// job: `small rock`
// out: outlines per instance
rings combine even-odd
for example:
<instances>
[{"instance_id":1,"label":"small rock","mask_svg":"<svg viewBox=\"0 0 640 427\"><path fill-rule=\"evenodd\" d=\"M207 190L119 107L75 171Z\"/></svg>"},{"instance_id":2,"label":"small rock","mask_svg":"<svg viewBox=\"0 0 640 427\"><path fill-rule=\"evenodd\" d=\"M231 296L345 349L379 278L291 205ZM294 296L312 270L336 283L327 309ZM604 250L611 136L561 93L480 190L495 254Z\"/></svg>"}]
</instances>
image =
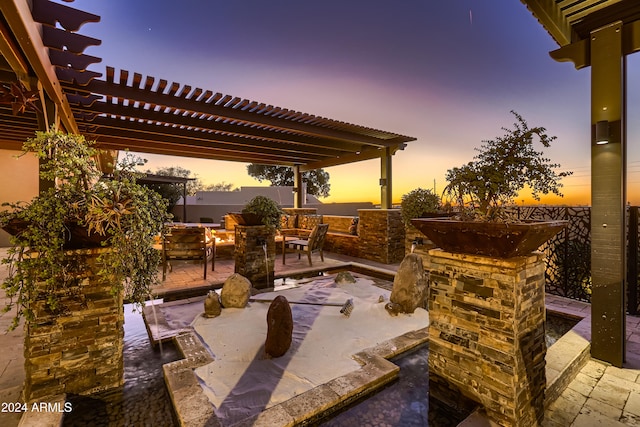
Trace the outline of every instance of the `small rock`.
<instances>
[{"instance_id":1,"label":"small rock","mask_svg":"<svg viewBox=\"0 0 640 427\"><path fill-rule=\"evenodd\" d=\"M221 303L224 308L244 308L247 304L250 297L251 287L251 282L245 277L237 273L235 273L226 279L223 285L221 293Z\"/></svg>"},{"instance_id":2,"label":"small rock","mask_svg":"<svg viewBox=\"0 0 640 427\"><path fill-rule=\"evenodd\" d=\"M272 302L269 307L267 315L267 335L265 343L265 352L267 356L275 358L284 355L290 347L292 342L293 322L291 309L287 299L282 295L278 295Z\"/></svg>"},{"instance_id":3,"label":"small rock","mask_svg":"<svg viewBox=\"0 0 640 427\"><path fill-rule=\"evenodd\" d=\"M350 272L346 271L341 271L339 272L338 272L335 279L335 283L339 284L356 283L356 280Z\"/></svg>"},{"instance_id":4,"label":"small rock","mask_svg":"<svg viewBox=\"0 0 640 427\"><path fill-rule=\"evenodd\" d=\"M397 316L398 314L403 312L402 306L398 304L392 302L388 302L384 307L387 312L392 316Z\"/></svg>"},{"instance_id":5,"label":"small rock","mask_svg":"<svg viewBox=\"0 0 640 427\"><path fill-rule=\"evenodd\" d=\"M382 303L386 301L386 299L384 295L380 295L378 301L378 303Z\"/></svg>"},{"instance_id":6,"label":"small rock","mask_svg":"<svg viewBox=\"0 0 640 427\"><path fill-rule=\"evenodd\" d=\"M207 297L204 301L204 317L210 318L219 316L221 313L222 306L221 308L220 298L217 292L213 291L209 291Z\"/></svg>"}]
</instances>

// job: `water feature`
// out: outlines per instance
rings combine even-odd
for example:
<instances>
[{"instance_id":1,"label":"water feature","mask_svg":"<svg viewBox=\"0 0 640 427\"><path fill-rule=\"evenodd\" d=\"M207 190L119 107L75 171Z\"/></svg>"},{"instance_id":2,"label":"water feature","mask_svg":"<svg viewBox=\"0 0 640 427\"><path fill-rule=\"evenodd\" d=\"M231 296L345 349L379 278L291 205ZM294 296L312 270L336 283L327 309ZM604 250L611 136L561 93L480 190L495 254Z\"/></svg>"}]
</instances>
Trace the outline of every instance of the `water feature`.
<instances>
[{"instance_id":1,"label":"water feature","mask_svg":"<svg viewBox=\"0 0 640 427\"><path fill-rule=\"evenodd\" d=\"M180 359L180 354L172 343L165 343L162 351L151 346L141 313L132 313L132 305L126 304L124 308L125 312L124 361L124 375L125 383L122 388L111 390L90 396L69 395L68 399L73 405L72 412L65 414L62 425L66 427L101 427L151 425L155 427L172 427L177 425L169 396L164 383L162 365Z\"/></svg>"},{"instance_id":2,"label":"water feature","mask_svg":"<svg viewBox=\"0 0 640 427\"><path fill-rule=\"evenodd\" d=\"M74 411L64 416L63 426L96 426L151 425L155 427L176 426L172 405L164 383L162 365L181 358L172 342L164 342L163 351L150 345L143 319L139 313L132 313L132 305L125 305L125 329L124 346L125 384L123 388L98 394L90 397L69 396ZM381 391L357 403L330 419L322 421L323 425L332 426L355 425L367 425L376 426L391 425L416 426L420 425L447 426L449 421L458 418L434 409L433 402L428 402L428 380L427 369L428 345L423 345L415 351L401 356L393 361L401 367L399 378ZM574 325L575 321L551 314L547 326L547 346L555 341ZM384 280L376 279L377 285L391 285Z\"/></svg>"},{"instance_id":3,"label":"water feature","mask_svg":"<svg viewBox=\"0 0 640 427\"><path fill-rule=\"evenodd\" d=\"M428 344L424 344L411 352L403 354L391 360L401 368L397 379L375 394L351 405L321 422L320 425L328 427L349 427L355 425L365 425L373 427L394 426L410 427L415 426L448 427L456 426L466 418L471 412L472 408L456 412L447 409L444 404L429 398L428 351ZM554 313L547 313L546 342L549 347L570 330L579 321Z\"/></svg>"},{"instance_id":4,"label":"water feature","mask_svg":"<svg viewBox=\"0 0 640 427\"><path fill-rule=\"evenodd\" d=\"M357 425L364 425L372 427L398 426L409 427L415 426L448 427L456 426L469 415L470 411L459 412L454 414L435 405L429 400L428 353L428 344L424 344L413 351L391 360L400 367L398 379L372 396L321 422L320 425L328 427L349 427Z\"/></svg>"},{"instance_id":5,"label":"water feature","mask_svg":"<svg viewBox=\"0 0 640 427\"><path fill-rule=\"evenodd\" d=\"M265 260L266 280L266 288L270 287L269 276L269 269L268 256L267 243L266 241L262 244L262 248L265 256Z\"/></svg>"}]
</instances>

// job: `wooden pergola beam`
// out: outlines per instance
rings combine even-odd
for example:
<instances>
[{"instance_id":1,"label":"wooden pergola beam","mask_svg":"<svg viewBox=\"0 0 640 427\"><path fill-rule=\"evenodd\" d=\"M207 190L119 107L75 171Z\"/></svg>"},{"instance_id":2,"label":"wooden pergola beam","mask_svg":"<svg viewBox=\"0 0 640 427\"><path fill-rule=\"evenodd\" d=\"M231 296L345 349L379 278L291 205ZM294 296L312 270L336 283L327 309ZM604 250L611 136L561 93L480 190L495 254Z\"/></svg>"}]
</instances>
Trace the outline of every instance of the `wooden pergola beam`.
<instances>
[{"instance_id":1,"label":"wooden pergola beam","mask_svg":"<svg viewBox=\"0 0 640 427\"><path fill-rule=\"evenodd\" d=\"M57 78L54 67L51 63L48 54L48 50L42 42L40 31L40 25L33 21L28 2L20 0L16 1L0 1L0 9L26 58L26 60L48 96L58 107L58 113L63 124L68 132L78 133L78 128L70 106Z\"/></svg>"}]
</instances>

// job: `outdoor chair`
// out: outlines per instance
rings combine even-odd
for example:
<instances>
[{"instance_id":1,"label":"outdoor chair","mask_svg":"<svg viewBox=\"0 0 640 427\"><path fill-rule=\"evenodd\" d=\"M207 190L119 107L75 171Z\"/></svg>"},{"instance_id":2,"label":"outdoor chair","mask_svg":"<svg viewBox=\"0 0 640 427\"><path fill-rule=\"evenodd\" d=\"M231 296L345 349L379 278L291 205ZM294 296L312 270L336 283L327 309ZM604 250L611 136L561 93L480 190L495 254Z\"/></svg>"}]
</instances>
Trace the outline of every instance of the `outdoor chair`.
<instances>
[{"instance_id":1,"label":"outdoor chair","mask_svg":"<svg viewBox=\"0 0 640 427\"><path fill-rule=\"evenodd\" d=\"M184 228L172 227L167 234L163 236L162 244L163 282L166 278L167 266L172 272L171 260L202 260L204 266L203 271L205 280L207 276L207 248L206 230L204 227L192 228Z\"/></svg>"},{"instance_id":2,"label":"outdoor chair","mask_svg":"<svg viewBox=\"0 0 640 427\"><path fill-rule=\"evenodd\" d=\"M323 251L323 247L329 226L329 224L317 224L308 236L308 238L301 238L299 235L297 240L287 240L285 235L283 238L283 246L282 250L283 254L283 264L285 264L286 253L287 249L294 249L298 254L298 258L299 260L302 253L306 253L309 261L309 265L312 266L311 254L315 252L319 252L322 262L324 262Z\"/></svg>"}]
</instances>

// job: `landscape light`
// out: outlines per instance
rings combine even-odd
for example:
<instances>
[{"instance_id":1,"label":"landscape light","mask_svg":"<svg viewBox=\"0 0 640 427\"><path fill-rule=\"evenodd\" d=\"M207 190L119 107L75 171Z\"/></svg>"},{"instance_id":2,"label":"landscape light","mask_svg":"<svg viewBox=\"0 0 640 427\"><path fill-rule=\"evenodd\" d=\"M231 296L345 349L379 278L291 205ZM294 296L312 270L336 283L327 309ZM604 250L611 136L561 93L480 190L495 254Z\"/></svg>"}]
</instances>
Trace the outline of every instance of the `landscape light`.
<instances>
[{"instance_id":1,"label":"landscape light","mask_svg":"<svg viewBox=\"0 0 640 427\"><path fill-rule=\"evenodd\" d=\"M609 125L609 121L603 120L605 121L599 121L596 123L595 134L595 143L598 145L606 144L609 143L610 138Z\"/></svg>"}]
</instances>

